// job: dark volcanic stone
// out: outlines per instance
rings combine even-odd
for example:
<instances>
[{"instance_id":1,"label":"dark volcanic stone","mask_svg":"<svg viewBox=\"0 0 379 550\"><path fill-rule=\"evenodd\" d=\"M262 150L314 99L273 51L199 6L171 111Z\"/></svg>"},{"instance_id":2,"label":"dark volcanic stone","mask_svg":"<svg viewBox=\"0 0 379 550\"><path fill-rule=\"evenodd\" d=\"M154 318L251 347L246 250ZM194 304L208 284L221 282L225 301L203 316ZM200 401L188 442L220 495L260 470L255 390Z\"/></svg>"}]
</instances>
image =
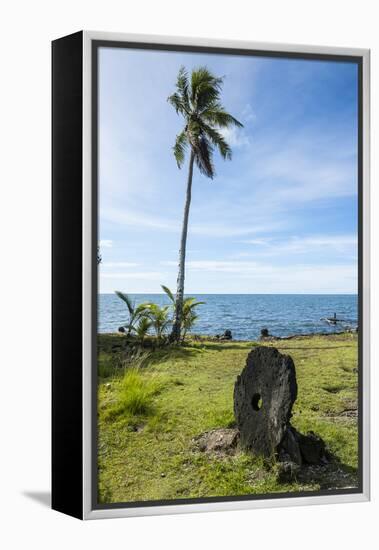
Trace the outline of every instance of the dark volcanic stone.
<instances>
[{"instance_id":1,"label":"dark volcanic stone","mask_svg":"<svg viewBox=\"0 0 379 550\"><path fill-rule=\"evenodd\" d=\"M260 346L253 349L249 354L246 361L246 365L241 374L237 378L234 389L234 413L240 433L240 443L241 447L258 455L271 456L275 454L279 445L282 441L289 425L292 407L297 395L297 388L295 368L292 358L282 354L273 347Z\"/></svg>"},{"instance_id":2,"label":"dark volcanic stone","mask_svg":"<svg viewBox=\"0 0 379 550\"><path fill-rule=\"evenodd\" d=\"M279 446L278 451L279 460L289 460L301 466L302 464L302 457L300 448L299 443L299 434L293 427L289 425Z\"/></svg>"},{"instance_id":3,"label":"dark volcanic stone","mask_svg":"<svg viewBox=\"0 0 379 550\"><path fill-rule=\"evenodd\" d=\"M225 331L221 337L221 339L226 340L231 340L232 338L232 334L231 330L225 330Z\"/></svg>"}]
</instances>

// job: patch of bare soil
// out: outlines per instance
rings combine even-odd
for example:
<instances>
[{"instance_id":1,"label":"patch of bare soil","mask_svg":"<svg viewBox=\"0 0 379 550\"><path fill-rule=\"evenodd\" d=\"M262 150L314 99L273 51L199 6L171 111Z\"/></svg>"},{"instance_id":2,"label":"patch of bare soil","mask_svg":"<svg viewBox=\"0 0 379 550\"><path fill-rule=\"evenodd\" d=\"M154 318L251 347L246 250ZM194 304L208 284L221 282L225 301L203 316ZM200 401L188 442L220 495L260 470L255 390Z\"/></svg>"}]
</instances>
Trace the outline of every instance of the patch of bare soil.
<instances>
[{"instance_id":1,"label":"patch of bare soil","mask_svg":"<svg viewBox=\"0 0 379 550\"><path fill-rule=\"evenodd\" d=\"M357 401L352 399L346 399L344 405L345 403L345 408L341 411L337 413L328 413L327 416L332 419L335 420L341 419L339 420L349 419L356 420L358 417L358 408Z\"/></svg>"},{"instance_id":2,"label":"patch of bare soil","mask_svg":"<svg viewBox=\"0 0 379 550\"><path fill-rule=\"evenodd\" d=\"M234 455L236 452L239 439L239 431L235 428L221 428L208 431L195 437L193 440L196 449L202 452L214 453L220 456Z\"/></svg>"}]
</instances>

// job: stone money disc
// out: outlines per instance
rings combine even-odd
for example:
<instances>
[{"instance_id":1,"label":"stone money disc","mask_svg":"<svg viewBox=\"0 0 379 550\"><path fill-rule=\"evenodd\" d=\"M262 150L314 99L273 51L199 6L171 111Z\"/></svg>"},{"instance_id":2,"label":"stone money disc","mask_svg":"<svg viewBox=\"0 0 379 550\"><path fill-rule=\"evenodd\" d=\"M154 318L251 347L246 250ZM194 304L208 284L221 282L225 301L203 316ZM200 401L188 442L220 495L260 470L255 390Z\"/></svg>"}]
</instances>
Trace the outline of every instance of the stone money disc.
<instances>
[{"instance_id":1,"label":"stone money disc","mask_svg":"<svg viewBox=\"0 0 379 550\"><path fill-rule=\"evenodd\" d=\"M284 436L290 421L292 407L297 395L297 387L295 366L291 357L280 353L276 348L260 346L253 349L248 355L245 366L241 374L237 378L234 389L234 412L237 425L240 431L240 443L241 447L256 454L270 457L275 453Z\"/></svg>"}]
</instances>

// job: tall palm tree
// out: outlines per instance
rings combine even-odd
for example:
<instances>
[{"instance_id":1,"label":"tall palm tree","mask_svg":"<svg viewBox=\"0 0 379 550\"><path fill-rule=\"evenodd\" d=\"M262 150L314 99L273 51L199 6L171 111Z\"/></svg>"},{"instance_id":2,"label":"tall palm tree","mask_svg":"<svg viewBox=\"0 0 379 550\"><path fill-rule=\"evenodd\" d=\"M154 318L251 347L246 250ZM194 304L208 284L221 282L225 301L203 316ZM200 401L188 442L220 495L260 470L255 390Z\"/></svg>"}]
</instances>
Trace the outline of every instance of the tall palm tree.
<instances>
[{"instance_id":1,"label":"tall palm tree","mask_svg":"<svg viewBox=\"0 0 379 550\"><path fill-rule=\"evenodd\" d=\"M176 92L168 97L169 102L184 119L185 125L182 131L177 135L173 151L179 170L183 165L187 148L189 148L189 162L185 203L179 255L179 264L174 319L171 336L171 341L179 341L180 337L183 311L186 247L194 163L196 163L200 173L213 180L215 173L213 161L213 155L215 147L224 159L230 160L232 156L231 149L220 130L234 126L239 127L243 126L240 122L226 111L220 101L223 78L214 76L206 67L201 67L192 71L190 77L185 68L181 67L178 74L176 84Z\"/></svg>"}]
</instances>

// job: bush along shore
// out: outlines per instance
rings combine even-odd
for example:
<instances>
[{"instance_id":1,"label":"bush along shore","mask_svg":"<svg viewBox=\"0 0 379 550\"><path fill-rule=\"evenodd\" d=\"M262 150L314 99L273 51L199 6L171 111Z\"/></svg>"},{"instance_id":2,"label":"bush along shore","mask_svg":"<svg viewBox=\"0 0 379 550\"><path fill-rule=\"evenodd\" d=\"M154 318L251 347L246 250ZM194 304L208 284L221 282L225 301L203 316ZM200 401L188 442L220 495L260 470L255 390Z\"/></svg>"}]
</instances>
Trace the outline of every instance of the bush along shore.
<instances>
[{"instance_id":1,"label":"bush along shore","mask_svg":"<svg viewBox=\"0 0 379 550\"><path fill-rule=\"evenodd\" d=\"M357 389L357 334L353 332L323 335L303 335L279 340L267 335L259 341L236 341L222 335L217 338L183 336L181 344L168 345L159 321L153 331L153 324L145 331L128 330L130 324L126 323L125 333L98 334L98 463L99 497L101 503L180 499L238 495L317 491L356 487L358 462ZM245 365L249 352L259 345L277 348L279 352L292 357L296 370L298 392L292 411L291 426L300 433L314 432L325 444L328 460L318 465L304 465L292 475L283 475L283 469L275 456L269 457L258 456L241 449L233 435L235 428L233 405L234 385ZM212 431L217 433L218 440L225 438L229 444L206 445L203 438ZM142 320L137 318L136 328Z\"/></svg>"}]
</instances>

